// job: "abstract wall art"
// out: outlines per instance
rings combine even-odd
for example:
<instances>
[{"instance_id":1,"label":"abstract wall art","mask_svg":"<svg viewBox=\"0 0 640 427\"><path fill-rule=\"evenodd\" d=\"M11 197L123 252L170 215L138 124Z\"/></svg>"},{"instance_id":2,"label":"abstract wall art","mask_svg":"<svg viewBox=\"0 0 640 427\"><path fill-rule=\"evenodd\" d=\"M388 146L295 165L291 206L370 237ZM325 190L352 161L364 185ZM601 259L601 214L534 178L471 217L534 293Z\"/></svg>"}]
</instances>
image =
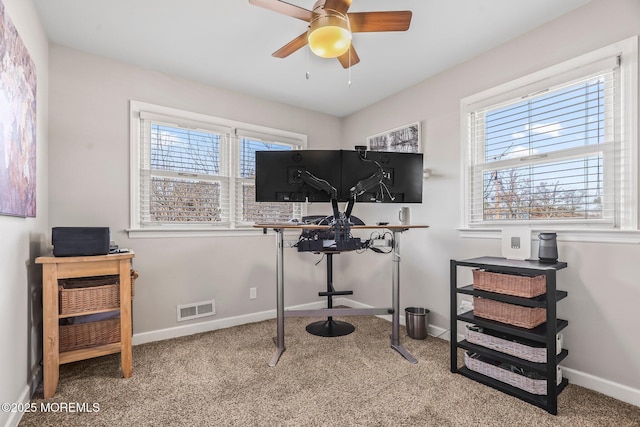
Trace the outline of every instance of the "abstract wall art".
<instances>
[{"instance_id":1,"label":"abstract wall art","mask_svg":"<svg viewBox=\"0 0 640 427\"><path fill-rule=\"evenodd\" d=\"M0 0L0 214L24 217L36 217L36 72L34 63L16 29L5 11L4 3Z\"/></svg>"}]
</instances>

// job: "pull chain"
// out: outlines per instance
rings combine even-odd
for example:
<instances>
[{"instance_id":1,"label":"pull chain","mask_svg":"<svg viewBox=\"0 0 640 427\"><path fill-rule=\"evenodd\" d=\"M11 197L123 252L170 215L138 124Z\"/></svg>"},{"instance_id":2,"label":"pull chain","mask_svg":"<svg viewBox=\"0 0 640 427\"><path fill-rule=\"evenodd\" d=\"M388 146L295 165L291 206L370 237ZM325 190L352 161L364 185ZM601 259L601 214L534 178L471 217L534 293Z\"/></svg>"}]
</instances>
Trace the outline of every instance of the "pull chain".
<instances>
[{"instance_id":1,"label":"pull chain","mask_svg":"<svg viewBox=\"0 0 640 427\"><path fill-rule=\"evenodd\" d=\"M309 50L311 49L306 49L306 67L307 71L306 72L306 78L308 81L310 77L309 64Z\"/></svg>"},{"instance_id":2,"label":"pull chain","mask_svg":"<svg viewBox=\"0 0 640 427\"><path fill-rule=\"evenodd\" d=\"M348 70L348 86L350 89L351 85L351 46L348 51L348 61L349 65Z\"/></svg>"}]
</instances>

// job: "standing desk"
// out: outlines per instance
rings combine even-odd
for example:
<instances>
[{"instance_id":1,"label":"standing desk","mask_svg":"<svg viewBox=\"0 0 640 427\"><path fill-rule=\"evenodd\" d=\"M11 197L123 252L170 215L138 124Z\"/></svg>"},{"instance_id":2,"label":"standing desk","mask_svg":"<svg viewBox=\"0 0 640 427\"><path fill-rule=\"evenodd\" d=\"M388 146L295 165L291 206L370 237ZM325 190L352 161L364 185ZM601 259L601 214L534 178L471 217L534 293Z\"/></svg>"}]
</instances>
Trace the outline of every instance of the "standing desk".
<instances>
[{"instance_id":1,"label":"standing desk","mask_svg":"<svg viewBox=\"0 0 640 427\"><path fill-rule=\"evenodd\" d=\"M307 310L284 310L284 239L283 234L285 230L326 230L332 227L327 225L313 225L284 223L280 224L270 223L254 224L255 228L271 229L275 231L277 248L276 252L277 312L277 321L276 350L269 363L271 367L276 366L280 357L285 350L284 333L284 317L331 316L372 315L392 315L392 332L390 338L390 346L411 363L417 363L416 359L400 344L399 333L400 328L399 319L400 257L400 234L410 229L419 228L428 228L428 225L354 225L350 227L351 230L370 229L385 229L391 231L392 235L392 308L331 308Z\"/></svg>"}]
</instances>

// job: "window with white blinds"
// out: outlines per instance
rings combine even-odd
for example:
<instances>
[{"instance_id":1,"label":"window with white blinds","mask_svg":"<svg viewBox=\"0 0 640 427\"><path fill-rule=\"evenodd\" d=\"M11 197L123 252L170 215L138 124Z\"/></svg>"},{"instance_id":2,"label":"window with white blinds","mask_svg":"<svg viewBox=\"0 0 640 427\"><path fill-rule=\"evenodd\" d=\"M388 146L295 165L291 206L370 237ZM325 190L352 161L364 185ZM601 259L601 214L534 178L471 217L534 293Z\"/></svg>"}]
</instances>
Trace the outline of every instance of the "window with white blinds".
<instances>
[{"instance_id":1,"label":"window with white blinds","mask_svg":"<svg viewBox=\"0 0 640 427\"><path fill-rule=\"evenodd\" d=\"M196 229L233 229L250 228L254 223L284 221L301 217L302 208L299 203L256 203L255 198L255 152L265 150L290 150L302 148L306 142L287 132L218 119L167 108L132 102L132 148L132 177L137 178L132 180L132 229Z\"/></svg>"},{"instance_id":2,"label":"window with white blinds","mask_svg":"<svg viewBox=\"0 0 640 427\"><path fill-rule=\"evenodd\" d=\"M294 149L296 146L265 141L255 136L243 135L242 131L238 131L238 135L240 154L238 158L239 173L236 178L237 187L239 190L236 194L237 200L236 204L240 207L237 212L239 223L284 222L293 218L302 219L301 203L283 203L255 202L255 151L288 150Z\"/></svg>"},{"instance_id":3,"label":"window with white blinds","mask_svg":"<svg viewBox=\"0 0 640 427\"><path fill-rule=\"evenodd\" d=\"M143 118L144 125L141 129L142 150L140 198L141 225L146 226L174 224L216 224L226 226L230 225L229 208L229 163L224 161L222 152L227 149L227 135L222 133L210 130L185 128L174 124Z\"/></svg>"},{"instance_id":4,"label":"window with white blinds","mask_svg":"<svg viewBox=\"0 0 640 427\"><path fill-rule=\"evenodd\" d=\"M622 218L626 203L637 203L637 197L629 195L631 190L629 169L636 166L637 160L629 155L628 133L622 126L623 96L620 67L625 59L620 53L579 66L568 67L566 71L503 92L494 91L462 101L466 133L464 144L466 150L465 181L466 225L470 227L500 224L590 224L607 228L620 228L630 218Z\"/></svg>"}]
</instances>

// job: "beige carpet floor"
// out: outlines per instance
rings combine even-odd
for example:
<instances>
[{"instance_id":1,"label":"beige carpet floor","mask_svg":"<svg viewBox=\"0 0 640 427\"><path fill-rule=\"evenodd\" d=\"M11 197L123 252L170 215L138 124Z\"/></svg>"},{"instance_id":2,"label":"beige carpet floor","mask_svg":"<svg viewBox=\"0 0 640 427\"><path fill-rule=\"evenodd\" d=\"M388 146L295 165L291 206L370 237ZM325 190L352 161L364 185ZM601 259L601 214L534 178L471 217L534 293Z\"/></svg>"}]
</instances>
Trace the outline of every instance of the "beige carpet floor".
<instances>
[{"instance_id":1,"label":"beige carpet floor","mask_svg":"<svg viewBox=\"0 0 640 427\"><path fill-rule=\"evenodd\" d=\"M272 320L133 347L134 375L130 380L121 378L118 355L111 355L61 366L60 380L56 394L49 402L97 405L100 411L88 413L44 412L25 413L19 426L460 426L640 426L640 408L570 384L559 397L559 413L556 417L543 410L449 371L449 347L447 341L431 337L424 340L414 340L407 337L403 327L401 342L418 360L417 364L410 364L388 346L391 323L374 317L350 317L345 319L357 327L352 335L336 338L323 338L308 334L304 328L310 319L289 317L286 321L286 350L276 368L267 366L274 350L272 338L275 334L276 320ZM35 398L31 401L39 406L43 401Z\"/></svg>"}]
</instances>

